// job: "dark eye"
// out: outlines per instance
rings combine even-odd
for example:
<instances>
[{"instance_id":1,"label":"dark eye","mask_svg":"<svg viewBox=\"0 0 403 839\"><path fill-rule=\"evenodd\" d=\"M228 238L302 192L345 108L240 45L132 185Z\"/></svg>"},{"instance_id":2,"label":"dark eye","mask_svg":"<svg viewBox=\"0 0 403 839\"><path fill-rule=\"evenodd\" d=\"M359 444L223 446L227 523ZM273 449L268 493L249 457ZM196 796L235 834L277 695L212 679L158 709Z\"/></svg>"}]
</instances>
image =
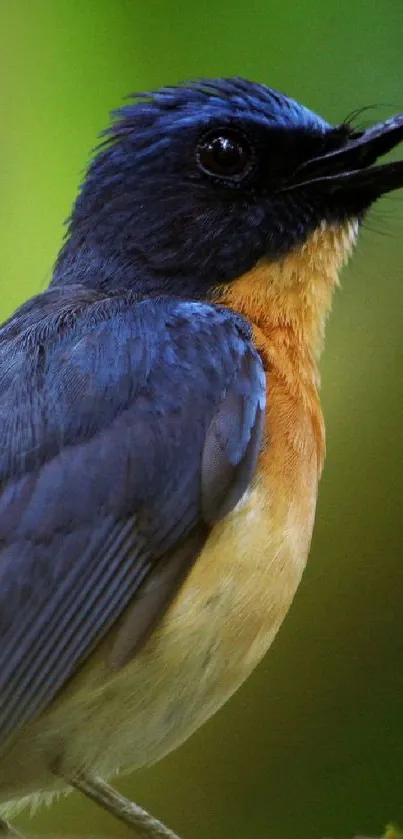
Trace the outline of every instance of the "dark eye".
<instances>
[{"instance_id":1,"label":"dark eye","mask_svg":"<svg viewBox=\"0 0 403 839\"><path fill-rule=\"evenodd\" d=\"M238 181L251 171L254 160L254 154L250 143L243 133L231 128L222 128L204 135L197 146L197 161L201 169L208 174L221 178L230 179Z\"/></svg>"}]
</instances>

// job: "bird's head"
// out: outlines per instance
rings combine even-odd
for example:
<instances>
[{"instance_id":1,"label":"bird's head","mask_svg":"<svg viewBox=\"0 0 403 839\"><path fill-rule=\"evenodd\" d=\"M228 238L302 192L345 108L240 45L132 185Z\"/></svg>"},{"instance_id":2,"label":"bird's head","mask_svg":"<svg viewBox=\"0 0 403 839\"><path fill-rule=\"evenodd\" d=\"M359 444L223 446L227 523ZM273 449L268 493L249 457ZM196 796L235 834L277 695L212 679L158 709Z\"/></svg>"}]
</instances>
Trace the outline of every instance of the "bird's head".
<instances>
[{"instance_id":1,"label":"bird's head","mask_svg":"<svg viewBox=\"0 0 403 839\"><path fill-rule=\"evenodd\" d=\"M338 270L350 251L365 212L383 194L403 185L403 161L375 165L377 159L403 140L403 114L362 132L345 123L334 127L297 102L261 84L235 78L201 81L139 95L115 113L114 121L89 168L73 210L67 240L56 266L54 283L79 282L110 288L129 287L146 294L164 293L196 298L233 299L237 289L264 308L266 298L290 303L309 298L307 283L326 275L326 290L336 281Z\"/></svg>"}]
</instances>

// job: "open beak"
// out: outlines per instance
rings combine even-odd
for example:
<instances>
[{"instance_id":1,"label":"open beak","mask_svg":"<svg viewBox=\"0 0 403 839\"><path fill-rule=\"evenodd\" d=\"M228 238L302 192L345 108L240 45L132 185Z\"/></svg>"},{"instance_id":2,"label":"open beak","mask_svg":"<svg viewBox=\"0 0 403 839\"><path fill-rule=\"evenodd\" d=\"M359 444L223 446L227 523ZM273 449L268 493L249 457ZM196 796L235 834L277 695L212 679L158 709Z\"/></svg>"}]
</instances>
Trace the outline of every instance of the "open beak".
<instances>
[{"instance_id":1,"label":"open beak","mask_svg":"<svg viewBox=\"0 0 403 839\"><path fill-rule=\"evenodd\" d=\"M385 121L376 124L364 132L353 132L351 136L340 148L318 157L309 160L301 165L293 175L293 180L282 188L282 192L308 186L323 187L328 194L343 190L365 192L372 201L390 191L403 187L403 160L374 165L377 160L403 141L403 114L399 114Z\"/></svg>"}]
</instances>

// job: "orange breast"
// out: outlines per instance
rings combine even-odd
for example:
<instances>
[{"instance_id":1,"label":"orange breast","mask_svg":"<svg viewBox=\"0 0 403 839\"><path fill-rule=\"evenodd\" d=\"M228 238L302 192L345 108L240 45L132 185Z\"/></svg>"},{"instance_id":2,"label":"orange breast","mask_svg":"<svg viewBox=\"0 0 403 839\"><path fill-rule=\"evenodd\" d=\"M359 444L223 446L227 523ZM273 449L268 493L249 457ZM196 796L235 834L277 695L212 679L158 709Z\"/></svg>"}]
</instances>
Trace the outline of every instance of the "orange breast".
<instances>
[{"instance_id":1,"label":"orange breast","mask_svg":"<svg viewBox=\"0 0 403 839\"><path fill-rule=\"evenodd\" d=\"M80 738L70 737L65 759L70 766L77 765L84 757L106 776L118 766L152 763L183 741L224 703L244 681L269 648L291 604L307 560L314 521L318 481L324 454L323 426L316 386L316 371L294 336L285 329L274 329L269 333L256 324L254 328L255 343L261 355L267 376L267 411L264 443L254 481L234 510L214 528L202 552L163 619L145 646L128 666L116 674L108 671L106 647L113 644L113 637L108 638L91 662L83 668L72 688L69 725L76 713L84 722ZM67 715L67 704L60 712Z\"/></svg>"},{"instance_id":2,"label":"orange breast","mask_svg":"<svg viewBox=\"0 0 403 839\"><path fill-rule=\"evenodd\" d=\"M115 641L113 629L45 713L22 731L0 768L0 787L25 789L27 795L37 787L39 777L43 788L52 788L56 782L50 768L53 759L71 773L84 765L105 776L122 767L150 764L177 746L219 708L244 681L269 648L291 604L307 560L314 520L318 481L324 457L324 430L317 390L317 372L309 348L293 328L260 316L254 319L250 307L242 308L242 297L221 302L234 305L254 322L254 341L263 361L267 378L267 408L264 443L254 481L234 510L214 528L200 556L164 617L134 660L119 672L113 674L108 666L108 653ZM23 780L20 766L25 767Z\"/></svg>"}]
</instances>

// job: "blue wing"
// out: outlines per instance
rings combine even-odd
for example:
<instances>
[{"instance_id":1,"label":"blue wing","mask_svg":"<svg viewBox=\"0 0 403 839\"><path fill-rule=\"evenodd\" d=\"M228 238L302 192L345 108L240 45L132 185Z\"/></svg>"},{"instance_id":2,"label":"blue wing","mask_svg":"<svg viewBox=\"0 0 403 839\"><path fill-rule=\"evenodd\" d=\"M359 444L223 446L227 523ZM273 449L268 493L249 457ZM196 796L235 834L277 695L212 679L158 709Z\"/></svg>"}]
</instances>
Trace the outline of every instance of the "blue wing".
<instances>
[{"instance_id":1,"label":"blue wing","mask_svg":"<svg viewBox=\"0 0 403 839\"><path fill-rule=\"evenodd\" d=\"M168 299L139 300L133 295L108 296L79 289L52 289L22 307L0 331L0 651L0 741L44 708L116 620L127 613L110 666L123 666L136 651L165 610L202 547L214 522L231 510L247 488L253 474L261 442L266 379L245 322L233 312L206 304Z\"/></svg>"}]
</instances>

